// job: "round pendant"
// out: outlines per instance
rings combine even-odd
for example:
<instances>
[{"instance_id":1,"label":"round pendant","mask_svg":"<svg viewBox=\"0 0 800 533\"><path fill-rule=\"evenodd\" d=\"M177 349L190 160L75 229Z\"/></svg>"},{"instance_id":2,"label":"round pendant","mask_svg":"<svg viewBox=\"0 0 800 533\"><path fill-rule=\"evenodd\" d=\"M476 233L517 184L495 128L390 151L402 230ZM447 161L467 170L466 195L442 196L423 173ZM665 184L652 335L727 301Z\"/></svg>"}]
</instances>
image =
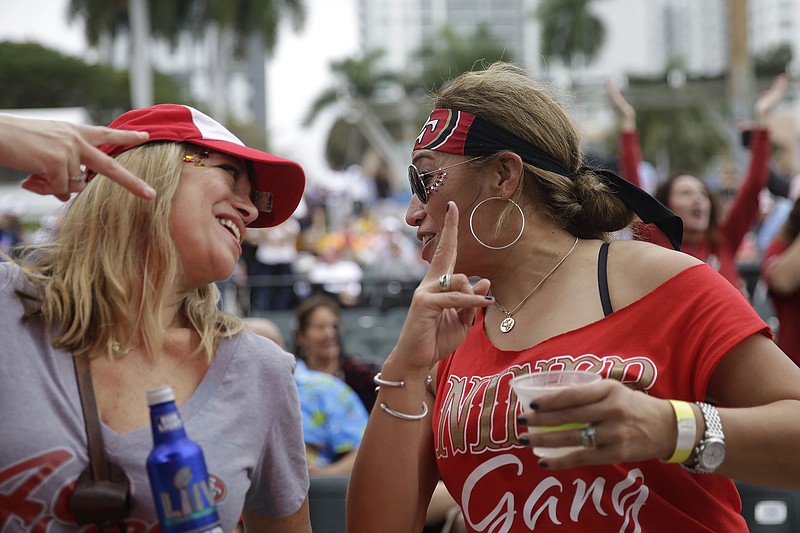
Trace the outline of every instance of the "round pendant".
<instances>
[{"instance_id":1,"label":"round pendant","mask_svg":"<svg viewBox=\"0 0 800 533\"><path fill-rule=\"evenodd\" d=\"M508 332L513 328L515 324L515 320L510 316L508 316L504 319L503 319L500 325L500 330L503 334Z\"/></svg>"}]
</instances>

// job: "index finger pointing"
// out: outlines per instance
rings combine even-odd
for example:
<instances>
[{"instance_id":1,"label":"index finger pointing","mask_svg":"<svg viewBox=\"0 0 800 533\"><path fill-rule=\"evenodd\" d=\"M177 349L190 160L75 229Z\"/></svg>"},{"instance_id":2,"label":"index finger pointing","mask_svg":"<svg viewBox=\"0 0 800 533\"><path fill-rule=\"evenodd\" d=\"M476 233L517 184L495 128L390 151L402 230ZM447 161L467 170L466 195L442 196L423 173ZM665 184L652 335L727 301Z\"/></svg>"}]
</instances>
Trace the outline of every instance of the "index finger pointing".
<instances>
[{"instance_id":1,"label":"index finger pointing","mask_svg":"<svg viewBox=\"0 0 800 533\"><path fill-rule=\"evenodd\" d=\"M156 194L155 190L142 180L134 175L126 169L117 161L93 146L86 145L81 154L81 159L87 167L111 179L135 195L145 199L151 199L155 198Z\"/></svg>"},{"instance_id":2,"label":"index finger pointing","mask_svg":"<svg viewBox=\"0 0 800 533\"><path fill-rule=\"evenodd\" d=\"M149 134L146 132L110 128L102 126L80 125L79 129L85 140L90 144L96 146L103 144L113 144L121 146L133 146L141 144L148 140Z\"/></svg>"},{"instance_id":3,"label":"index finger pointing","mask_svg":"<svg viewBox=\"0 0 800 533\"><path fill-rule=\"evenodd\" d=\"M439 242L432 258L428 274L437 277L445 273L452 273L456 262L457 255L459 211L454 201L448 201L444 224Z\"/></svg>"}]
</instances>

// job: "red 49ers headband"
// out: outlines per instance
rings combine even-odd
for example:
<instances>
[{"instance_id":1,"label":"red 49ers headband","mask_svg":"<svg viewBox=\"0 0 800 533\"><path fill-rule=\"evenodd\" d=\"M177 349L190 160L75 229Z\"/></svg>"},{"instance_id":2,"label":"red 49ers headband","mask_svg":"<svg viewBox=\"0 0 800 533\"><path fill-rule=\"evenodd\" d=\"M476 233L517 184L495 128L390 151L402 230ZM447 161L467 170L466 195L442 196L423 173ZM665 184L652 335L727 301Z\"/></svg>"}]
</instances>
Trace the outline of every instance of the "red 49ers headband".
<instances>
[{"instance_id":1,"label":"red 49ers headband","mask_svg":"<svg viewBox=\"0 0 800 533\"><path fill-rule=\"evenodd\" d=\"M558 174L574 180L580 172L590 170L601 177L612 192L620 198L643 222L655 224L668 238L675 249L680 251L682 239L683 229L682 219L648 193L612 172L602 168L582 167L578 172L572 172L550 154L512 133L478 116L452 109L435 109L429 116L416 139L414 150L431 150L454 154L470 156L490 156L502 151L510 151L516 153L525 162L537 168Z\"/></svg>"}]
</instances>

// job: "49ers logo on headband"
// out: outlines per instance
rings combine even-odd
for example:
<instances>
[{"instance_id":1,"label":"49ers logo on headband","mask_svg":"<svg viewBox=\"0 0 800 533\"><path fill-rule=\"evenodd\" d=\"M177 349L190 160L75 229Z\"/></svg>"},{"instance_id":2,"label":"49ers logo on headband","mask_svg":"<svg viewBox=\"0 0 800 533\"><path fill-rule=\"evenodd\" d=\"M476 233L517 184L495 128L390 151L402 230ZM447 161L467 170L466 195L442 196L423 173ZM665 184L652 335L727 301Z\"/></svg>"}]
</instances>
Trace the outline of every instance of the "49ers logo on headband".
<instances>
[{"instance_id":1,"label":"49ers logo on headband","mask_svg":"<svg viewBox=\"0 0 800 533\"><path fill-rule=\"evenodd\" d=\"M451 109L435 109L429 116L416 139L414 150L426 149L455 154L464 155L464 149L467 135L476 116Z\"/></svg>"}]
</instances>

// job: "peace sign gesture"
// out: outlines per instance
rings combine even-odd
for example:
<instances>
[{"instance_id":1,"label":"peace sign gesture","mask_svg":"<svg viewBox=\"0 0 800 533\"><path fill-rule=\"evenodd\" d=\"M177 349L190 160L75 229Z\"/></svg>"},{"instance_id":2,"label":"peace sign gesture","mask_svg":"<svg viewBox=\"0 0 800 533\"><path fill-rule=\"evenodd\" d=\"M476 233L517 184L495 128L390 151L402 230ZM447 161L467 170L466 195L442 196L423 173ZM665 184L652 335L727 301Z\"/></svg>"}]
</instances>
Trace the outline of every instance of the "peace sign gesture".
<instances>
[{"instance_id":1,"label":"peace sign gesture","mask_svg":"<svg viewBox=\"0 0 800 533\"><path fill-rule=\"evenodd\" d=\"M85 165L115 181L139 197L150 199L155 198L155 191L145 182L132 174L115 160L95 147L102 144L137 145L147 141L148 133L113 129L101 126L74 124L62 121L32 119L3 114L0 117L0 165L32 173L22 182L22 187L38 194L54 195L63 201L69 199L71 193L80 192L85 186L84 176L81 165Z\"/></svg>"},{"instance_id":2,"label":"peace sign gesture","mask_svg":"<svg viewBox=\"0 0 800 533\"><path fill-rule=\"evenodd\" d=\"M453 273L457 257L458 229L459 214L455 203L451 201L448 205L441 237L432 259L429 270L415 291L397 346L390 357L402 360L403 364L426 373L437 362L455 350L465 338L479 309L491 305L494 298L487 296L491 283L483 278L473 286L465 274Z\"/></svg>"}]
</instances>

